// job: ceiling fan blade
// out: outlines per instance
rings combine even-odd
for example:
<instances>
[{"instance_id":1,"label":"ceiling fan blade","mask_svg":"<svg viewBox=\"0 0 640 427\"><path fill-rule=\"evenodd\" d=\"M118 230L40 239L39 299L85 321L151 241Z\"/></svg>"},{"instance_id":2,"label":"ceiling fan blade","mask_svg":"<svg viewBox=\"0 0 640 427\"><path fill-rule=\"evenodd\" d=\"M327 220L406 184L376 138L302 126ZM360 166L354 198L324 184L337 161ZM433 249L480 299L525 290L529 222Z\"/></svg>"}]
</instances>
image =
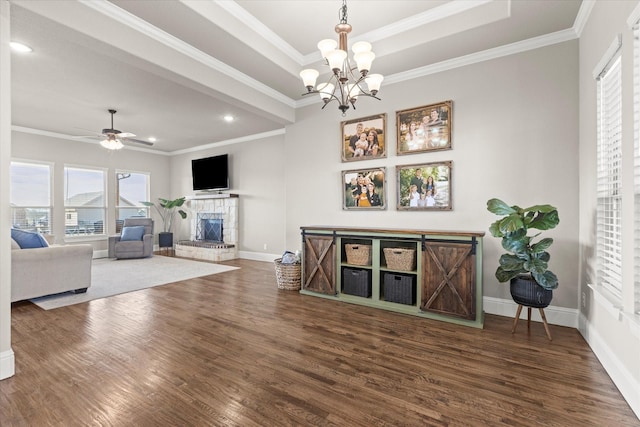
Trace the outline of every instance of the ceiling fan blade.
<instances>
[{"instance_id":1,"label":"ceiling fan blade","mask_svg":"<svg viewBox=\"0 0 640 427\"><path fill-rule=\"evenodd\" d=\"M128 132L120 132L116 135L121 138L129 138L136 137L136 135Z\"/></svg>"},{"instance_id":2,"label":"ceiling fan blade","mask_svg":"<svg viewBox=\"0 0 640 427\"><path fill-rule=\"evenodd\" d=\"M74 127L74 129L76 129L88 132L92 135L95 136L103 136L103 134L98 132L96 132L93 130L78 127Z\"/></svg>"},{"instance_id":3,"label":"ceiling fan blade","mask_svg":"<svg viewBox=\"0 0 640 427\"><path fill-rule=\"evenodd\" d=\"M105 137L99 134L95 134L97 135L81 135L71 136L72 139L91 138L100 139Z\"/></svg>"},{"instance_id":4,"label":"ceiling fan blade","mask_svg":"<svg viewBox=\"0 0 640 427\"><path fill-rule=\"evenodd\" d=\"M153 146L154 144L154 143L142 140L134 139L130 138L126 137L128 138L123 138L123 142L131 142L149 146Z\"/></svg>"}]
</instances>

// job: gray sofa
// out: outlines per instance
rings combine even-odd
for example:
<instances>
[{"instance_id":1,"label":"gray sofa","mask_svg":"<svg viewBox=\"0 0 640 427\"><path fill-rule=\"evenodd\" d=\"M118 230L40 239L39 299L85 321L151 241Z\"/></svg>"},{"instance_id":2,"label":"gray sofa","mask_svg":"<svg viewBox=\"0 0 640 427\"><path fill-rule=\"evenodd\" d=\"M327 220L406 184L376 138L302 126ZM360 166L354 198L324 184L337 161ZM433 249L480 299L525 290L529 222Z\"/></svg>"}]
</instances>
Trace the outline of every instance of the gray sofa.
<instances>
[{"instance_id":1,"label":"gray sofa","mask_svg":"<svg viewBox=\"0 0 640 427\"><path fill-rule=\"evenodd\" d=\"M12 238L11 267L11 302L23 300L67 291L84 292L91 286L91 269L93 253L93 248L90 244L68 245L61 246L57 245L43 248L21 249Z\"/></svg>"}]
</instances>

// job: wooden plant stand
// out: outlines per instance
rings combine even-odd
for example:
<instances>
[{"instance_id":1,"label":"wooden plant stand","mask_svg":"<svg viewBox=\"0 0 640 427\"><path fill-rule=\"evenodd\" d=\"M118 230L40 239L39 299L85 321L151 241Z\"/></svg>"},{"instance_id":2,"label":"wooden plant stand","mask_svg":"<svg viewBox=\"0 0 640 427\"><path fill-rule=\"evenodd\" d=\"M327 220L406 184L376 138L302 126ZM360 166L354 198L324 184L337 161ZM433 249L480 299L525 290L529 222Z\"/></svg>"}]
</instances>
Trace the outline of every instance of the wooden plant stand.
<instances>
[{"instance_id":1,"label":"wooden plant stand","mask_svg":"<svg viewBox=\"0 0 640 427\"><path fill-rule=\"evenodd\" d=\"M539 308L540 313L547 336L550 341L552 341L552 339L546 318L543 308ZM517 325L523 306L522 303L518 305L517 313L516 313L512 330L512 334L515 333ZM528 312L527 315L527 327L530 331L531 315L531 311L532 307L527 307Z\"/></svg>"}]
</instances>

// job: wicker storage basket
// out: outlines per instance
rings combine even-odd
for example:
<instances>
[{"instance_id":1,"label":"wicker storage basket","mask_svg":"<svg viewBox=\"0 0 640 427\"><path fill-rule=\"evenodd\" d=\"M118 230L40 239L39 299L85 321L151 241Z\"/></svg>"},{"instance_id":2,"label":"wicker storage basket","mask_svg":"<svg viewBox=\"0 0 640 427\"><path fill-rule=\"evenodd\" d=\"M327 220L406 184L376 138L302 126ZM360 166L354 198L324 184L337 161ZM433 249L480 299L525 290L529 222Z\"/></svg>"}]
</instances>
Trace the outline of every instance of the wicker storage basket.
<instances>
[{"instance_id":1,"label":"wicker storage basket","mask_svg":"<svg viewBox=\"0 0 640 427\"><path fill-rule=\"evenodd\" d=\"M385 302L386 301L394 302L407 305L416 305L416 296L415 275L396 274L385 272L383 278L383 289Z\"/></svg>"},{"instance_id":2,"label":"wicker storage basket","mask_svg":"<svg viewBox=\"0 0 640 427\"><path fill-rule=\"evenodd\" d=\"M386 262L387 268L394 270L405 271L412 271L415 267L415 249L403 248L383 248L383 250Z\"/></svg>"},{"instance_id":3,"label":"wicker storage basket","mask_svg":"<svg viewBox=\"0 0 640 427\"><path fill-rule=\"evenodd\" d=\"M282 257L274 260L276 275L278 289L291 290L299 290L301 287L301 264L281 264Z\"/></svg>"},{"instance_id":4,"label":"wicker storage basket","mask_svg":"<svg viewBox=\"0 0 640 427\"><path fill-rule=\"evenodd\" d=\"M371 265L371 245L355 244L345 244L345 248L347 263L353 265L358 265L367 266Z\"/></svg>"},{"instance_id":5,"label":"wicker storage basket","mask_svg":"<svg viewBox=\"0 0 640 427\"><path fill-rule=\"evenodd\" d=\"M372 292L371 275L371 270L348 268L344 267L342 271L342 277L343 293L367 298L371 297Z\"/></svg>"}]
</instances>

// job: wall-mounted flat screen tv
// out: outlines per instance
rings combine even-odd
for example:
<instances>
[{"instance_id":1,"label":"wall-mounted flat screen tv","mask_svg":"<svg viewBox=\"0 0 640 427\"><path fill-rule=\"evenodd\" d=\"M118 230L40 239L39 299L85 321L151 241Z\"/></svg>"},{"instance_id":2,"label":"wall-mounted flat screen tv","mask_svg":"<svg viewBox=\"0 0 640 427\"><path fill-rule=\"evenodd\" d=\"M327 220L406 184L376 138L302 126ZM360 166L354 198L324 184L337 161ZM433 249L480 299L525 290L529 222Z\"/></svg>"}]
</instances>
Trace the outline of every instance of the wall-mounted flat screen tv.
<instances>
[{"instance_id":1,"label":"wall-mounted flat screen tv","mask_svg":"<svg viewBox=\"0 0 640 427\"><path fill-rule=\"evenodd\" d=\"M192 179L194 191L215 191L226 190L230 188L229 177L229 173L228 154L224 154L210 157L192 160Z\"/></svg>"}]
</instances>

